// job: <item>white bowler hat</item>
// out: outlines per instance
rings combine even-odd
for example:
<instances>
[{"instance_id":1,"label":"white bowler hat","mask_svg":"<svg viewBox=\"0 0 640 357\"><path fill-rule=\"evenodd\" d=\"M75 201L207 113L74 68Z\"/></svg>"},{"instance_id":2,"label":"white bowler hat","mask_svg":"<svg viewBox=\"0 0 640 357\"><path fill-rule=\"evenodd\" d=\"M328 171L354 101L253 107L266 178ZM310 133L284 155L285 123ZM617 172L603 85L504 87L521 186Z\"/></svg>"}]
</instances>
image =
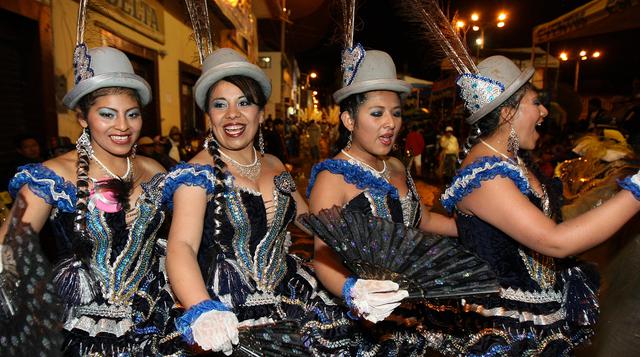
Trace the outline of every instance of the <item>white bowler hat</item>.
<instances>
[{"instance_id":1,"label":"white bowler hat","mask_svg":"<svg viewBox=\"0 0 640 357\"><path fill-rule=\"evenodd\" d=\"M343 57L343 67L347 68L344 74L343 87L333 94L334 101L338 103L353 94L362 93L379 90L385 90L397 92L404 98L410 92L412 87L408 82L397 79L395 64L390 56L385 52L377 50L369 50L365 52L359 45L350 50L345 50ZM353 52L362 52L356 57L351 57ZM345 61L350 62L345 65Z\"/></svg>"},{"instance_id":2,"label":"white bowler hat","mask_svg":"<svg viewBox=\"0 0 640 357\"><path fill-rule=\"evenodd\" d=\"M85 45L81 44L75 49L74 58L75 86L63 97L63 102L69 109L74 109L81 98L90 93L98 89L110 87L120 87L129 88L135 90L139 95L143 106L149 103L151 99L151 89L149 84L141 77L135 74L130 61L124 53L116 49L109 47L99 47L91 49L87 51Z\"/></svg>"},{"instance_id":3,"label":"white bowler hat","mask_svg":"<svg viewBox=\"0 0 640 357\"><path fill-rule=\"evenodd\" d=\"M269 99L271 92L271 82L262 69L255 65L249 62L245 56L234 50L229 48L220 48L213 52L204 60L202 68L202 73L194 86L194 95L197 105L203 110L205 110L206 96L209 89L213 84L226 77L236 75L246 76L253 79L259 84L263 91L266 98Z\"/></svg>"},{"instance_id":4,"label":"white bowler hat","mask_svg":"<svg viewBox=\"0 0 640 357\"><path fill-rule=\"evenodd\" d=\"M461 75L457 81L461 98L465 101L465 106L471 114L466 120L468 124L473 124L492 111L505 101L526 83L530 80L534 73L534 69L530 67L522 71L507 57L497 55L486 58L478 64L479 74L473 74L469 73Z\"/></svg>"}]
</instances>

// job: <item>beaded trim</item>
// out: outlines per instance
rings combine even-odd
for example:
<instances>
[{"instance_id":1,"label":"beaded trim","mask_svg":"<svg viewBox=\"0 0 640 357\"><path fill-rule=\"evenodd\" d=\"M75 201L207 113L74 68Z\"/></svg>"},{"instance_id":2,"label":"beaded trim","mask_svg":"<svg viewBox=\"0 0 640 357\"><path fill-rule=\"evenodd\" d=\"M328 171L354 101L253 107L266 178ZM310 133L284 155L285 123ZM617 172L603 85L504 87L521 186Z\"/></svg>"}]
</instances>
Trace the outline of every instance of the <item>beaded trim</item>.
<instances>
[{"instance_id":1,"label":"beaded trim","mask_svg":"<svg viewBox=\"0 0 640 357\"><path fill-rule=\"evenodd\" d=\"M491 102L505 91L505 86L500 82L485 76L473 73L463 73L458 78L456 82L460 92L460 95L464 102L466 108L470 113L474 113L487 104Z\"/></svg>"},{"instance_id":2,"label":"beaded trim","mask_svg":"<svg viewBox=\"0 0 640 357\"><path fill-rule=\"evenodd\" d=\"M358 69L364 58L366 54L364 47L360 43L356 43L352 48L345 48L342 53L341 67L343 72L343 87L350 85L357 74Z\"/></svg>"},{"instance_id":3,"label":"beaded trim","mask_svg":"<svg viewBox=\"0 0 640 357\"><path fill-rule=\"evenodd\" d=\"M71 331L75 329L87 332L89 336L94 337L99 334L107 333L119 337L125 335L134 326L132 321L129 317L119 321L107 318L94 319L88 316L82 316L72 318L66 321L64 325L64 330Z\"/></svg>"},{"instance_id":4,"label":"beaded trim","mask_svg":"<svg viewBox=\"0 0 640 357\"><path fill-rule=\"evenodd\" d=\"M511 163L494 156L480 158L460 171L455 177L451 186L447 188L441 197L441 201L444 208L451 212L457 203L481 185L482 181L487 181L499 176L511 179L522 193L526 195L530 188L527 178L519 167Z\"/></svg>"},{"instance_id":5,"label":"beaded trim","mask_svg":"<svg viewBox=\"0 0 640 357\"><path fill-rule=\"evenodd\" d=\"M385 196L388 194L395 199L399 199L399 195L397 189L388 182L357 165L352 164L345 160L339 159L329 159L315 165L312 169L306 195L309 197L318 175L322 171L327 170L334 174L341 174L346 182L354 185L361 190L368 190L380 196Z\"/></svg>"},{"instance_id":6,"label":"beaded trim","mask_svg":"<svg viewBox=\"0 0 640 357\"><path fill-rule=\"evenodd\" d=\"M640 174L636 174L632 176L629 176L623 179L618 181L619 186L622 188L631 192L637 200L640 200Z\"/></svg>"},{"instance_id":7,"label":"beaded trim","mask_svg":"<svg viewBox=\"0 0 640 357\"><path fill-rule=\"evenodd\" d=\"M39 197L45 200L45 202L64 212L75 212L75 204L77 199L75 186L70 182L65 180L50 169L40 163L35 164L29 164L19 167L18 171L10 181L8 187L8 191L14 199L22 187L27 184L30 190Z\"/></svg>"},{"instance_id":8,"label":"beaded trim","mask_svg":"<svg viewBox=\"0 0 640 357\"><path fill-rule=\"evenodd\" d=\"M524 291L520 289L514 289L510 287L506 289L501 288L499 294L501 298L523 302L528 303L548 303L552 302L563 303L564 301L562 292L557 291L550 289L539 292L533 291Z\"/></svg>"},{"instance_id":9,"label":"beaded trim","mask_svg":"<svg viewBox=\"0 0 640 357\"><path fill-rule=\"evenodd\" d=\"M208 195L213 194L216 181L214 168L210 165L205 165L184 163L180 163L173 168L166 176L164 187L162 194L162 199L168 206L171 210L173 207L173 196L176 190L182 185L203 187Z\"/></svg>"},{"instance_id":10,"label":"beaded trim","mask_svg":"<svg viewBox=\"0 0 640 357\"><path fill-rule=\"evenodd\" d=\"M543 315L539 314L535 314L527 311L509 310L507 308L503 307L488 308L482 305L476 304L467 304L464 299L462 299L463 309L466 312L473 312L485 317L502 317L514 319L522 323L529 321L536 325L550 325L567 318L566 308L562 307L552 313Z\"/></svg>"},{"instance_id":11,"label":"beaded trim","mask_svg":"<svg viewBox=\"0 0 640 357\"><path fill-rule=\"evenodd\" d=\"M74 83L77 85L81 81L90 78L94 77L94 72L91 66L91 56L89 55L88 50L85 43L80 43L75 47L74 52L74 60L73 64L74 68Z\"/></svg>"}]
</instances>

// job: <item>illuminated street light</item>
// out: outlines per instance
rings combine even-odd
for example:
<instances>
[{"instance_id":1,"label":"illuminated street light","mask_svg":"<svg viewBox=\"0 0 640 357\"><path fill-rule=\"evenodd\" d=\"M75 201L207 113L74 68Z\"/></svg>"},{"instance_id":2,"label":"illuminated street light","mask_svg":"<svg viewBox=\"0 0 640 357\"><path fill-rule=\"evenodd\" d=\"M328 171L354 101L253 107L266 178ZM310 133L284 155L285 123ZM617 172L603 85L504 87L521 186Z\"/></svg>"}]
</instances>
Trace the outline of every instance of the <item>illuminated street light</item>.
<instances>
[{"instance_id":1,"label":"illuminated street light","mask_svg":"<svg viewBox=\"0 0 640 357\"><path fill-rule=\"evenodd\" d=\"M578 54L575 58L576 63L575 67L574 86L574 91L578 93L579 84L580 66L580 62L583 61L588 60L589 54L587 50L580 50ZM559 58L563 61L569 61L569 54L564 51L559 54ZM598 50L594 50L591 54L591 58L597 59L601 57L602 53Z\"/></svg>"},{"instance_id":2,"label":"illuminated street light","mask_svg":"<svg viewBox=\"0 0 640 357\"><path fill-rule=\"evenodd\" d=\"M318 94L318 92L314 90L313 93L314 96Z\"/></svg>"},{"instance_id":3,"label":"illuminated street light","mask_svg":"<svg viewBox=\"0 0 640 357\"><path fill-rule=\"evenodd\" d=\"M316 72L311 72L309 75L310 77L314 79L318 77L316 76L318 76Z\"/></svg>"},{"instance_id":4,"label":"illuminated street light","mask_svg":"<svg viewBox=\"0 0 640 357\"><path fill-rule=\"evenodd\" d=\"M469 18L469 23L464 21L464 19L457 19L455 22L455 26L459 33L464 43L467 43L467 32L470 28L475 32L479 32L480 37L475 39L475 44L477 45L476 56L479 62L480 50L484 49L485 39L484 31L494 26L500 29L504 28L506 26L506 22L508 15L505 11L500 11L497 15L497 19L495 22L490 20L480 21L481 17L480 13L474 11Z\"/></svg>"}]
</instances>

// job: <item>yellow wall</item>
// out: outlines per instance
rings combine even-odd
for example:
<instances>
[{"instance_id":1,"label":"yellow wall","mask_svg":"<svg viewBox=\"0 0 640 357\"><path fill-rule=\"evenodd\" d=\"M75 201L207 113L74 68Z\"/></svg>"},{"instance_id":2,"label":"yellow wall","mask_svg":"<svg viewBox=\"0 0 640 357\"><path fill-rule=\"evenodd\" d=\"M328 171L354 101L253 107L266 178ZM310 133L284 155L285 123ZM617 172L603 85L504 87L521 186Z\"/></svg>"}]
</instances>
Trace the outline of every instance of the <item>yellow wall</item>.
<instances>
[{"instance_id":1,"label":"yellow wall","mask_svg":"<svg viewBox=\"0 0 640 357\"><path fill-rule=\"evenodd\" d=\"M191 27L184 24L168 12L164 10L165 43L161 44L126 26L89 9L85 33L85 41L90 48L103 45L100 35L100 28L95 22L105 25L105 29L120 37L144 47L150 48L167 55L158 57L158 71L159 93L153 93L153 101L160 101L160 111L162 135L167 135L173 125L180 127L179 65L179 61L199 67L196 47L191 37ZM56 76L65 75L67 79L67 92L73 87L73 51L76 39L76 22L78 3L72 0L53 0L51 5L52 9L52 19L54 62ZM81 129L72 112L68 111L58 115L58 130L60 136L66 136L74 140L79 136Z\"/></svg>"}]
</instances>

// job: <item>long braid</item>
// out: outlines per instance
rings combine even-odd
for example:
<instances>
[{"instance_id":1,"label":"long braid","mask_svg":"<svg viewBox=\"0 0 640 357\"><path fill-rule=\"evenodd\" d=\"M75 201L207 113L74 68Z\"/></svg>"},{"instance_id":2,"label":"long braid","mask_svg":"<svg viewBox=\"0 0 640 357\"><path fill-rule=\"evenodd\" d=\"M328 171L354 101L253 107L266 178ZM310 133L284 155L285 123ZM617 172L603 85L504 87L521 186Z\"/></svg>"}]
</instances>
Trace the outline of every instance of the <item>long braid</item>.
<instances>
[{"instance_id":1,"label":"long braid","mask_svg":"<svg viewBox=\"0 0 640 357\"><path fill-rule=\"evenodd\" d=\"M224 173L226 165L220 156L219 149L219 144L211 132L208 141L207 150L213 159L214 167L214 174L216 179L213 199L214 205L214 234L217 235L221 233L222 222L217 218L222 212L225 203L224 200L225 182L226 176Z\"/></svg>"},{"instance_id":2,"label":"long braid","mask_svg":"<svg viewBox=\"0 0 640 357\"><path fill-rule=\"evenodd\" d=\"M91 270L90 260L93 250L93 245L87 233L86 221L87 205L90 193L89 188L89 174L90 148L80 143L77 146L78 155L76 175L77 199L75 210L76 215L73 224L74 233L71 242L72 255L62 260L55 269L56 273L53 280L59 294L67 305L73 306L87 304L94 299L98 291L97 282ZM85 129L84 139L88 140L88 129Z\"/></svg>"}]
</instances>

